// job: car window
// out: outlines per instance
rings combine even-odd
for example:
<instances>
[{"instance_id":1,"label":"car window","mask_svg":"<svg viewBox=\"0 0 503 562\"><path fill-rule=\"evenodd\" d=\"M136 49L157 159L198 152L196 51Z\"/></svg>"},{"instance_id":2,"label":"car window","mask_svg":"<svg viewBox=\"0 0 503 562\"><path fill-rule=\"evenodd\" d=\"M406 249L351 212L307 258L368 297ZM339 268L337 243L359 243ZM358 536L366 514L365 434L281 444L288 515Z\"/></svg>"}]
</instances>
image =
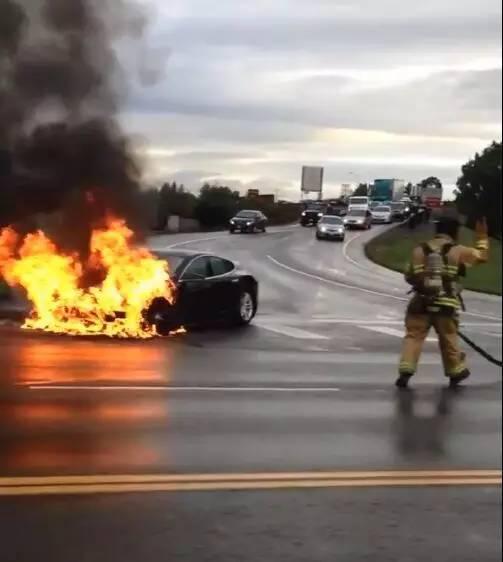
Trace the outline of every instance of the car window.
<instances>
[{"instance_id":1,"label":"car window","mask_svg":"<svg viewBox=\"0 0 503 562\"><path fill-rule=\"evenodd\" d=\"M209 258L205 257L200 257L193 260L185 270L182 276L182 280L190 280L203 279L212 275Z\"/></svg>"},{"instance_id":2,"label":"car window","mask_svg":"<svg viewBox=\"0 0 503 562\"><path fill-rule=\"evenodd\" d=\"M224 274L228 273L234 269L234 264L228 260L223 259L215 257L210 257L210 261L212 276L224 275Z\"/></svg>"},{"instance_id":3,"label":"car window","mask_svg":"<svg viewBox=\"0 0 503 562\"><path fill-rule=\"evenodd\" d=\"M255 211L241 211L235 216L238 218L246 218L253 219L257 217L258 213Z\"/></svg>"},{"instance_id":4,"label":"car window","mask_svg":"<svg viewBox=\"0 0 503 562\"><path fill-rule=\"evenodd\" d=\"M341 219L337 217L333 216L323 216L320 222L323 224L341 225L343 224Z\"/></svg>"}]
</instances>

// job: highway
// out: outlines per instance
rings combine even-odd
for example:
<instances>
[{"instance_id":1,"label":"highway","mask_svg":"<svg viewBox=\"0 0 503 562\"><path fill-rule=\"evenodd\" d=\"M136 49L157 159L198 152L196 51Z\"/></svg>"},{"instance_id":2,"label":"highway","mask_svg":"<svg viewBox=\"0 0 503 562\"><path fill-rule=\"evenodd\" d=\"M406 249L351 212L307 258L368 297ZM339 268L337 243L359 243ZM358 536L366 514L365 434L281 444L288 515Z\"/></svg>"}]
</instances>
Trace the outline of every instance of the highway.
<instances>
[{"instance_id":1,"label":"highway","mask_svg":"<svg viewBox=\"0 0 503 562\"><path fill-rule=\"evenodd\" d=\"M384 227L348 233L345 244L315 241L313 229L290 226L255 235L203 234L152 237L152 248L172 247L202 250L235 259L260 281L260 310L252 325L246 329L198 331L171 338L137 342L74 338L24 332L11 325L0 327L0 351L3 365L0 380L0 523L2 530L2 561L51 560L279 561L420 560L500 560L501 545L501 370L467 350L473 375L459 392L446 391L435 335L429 336L412 392L400 393L394 387L408 288L399 275L365 261L363 243ZM501 298L467 293L463 331L496 356L501 357Z\"/></svg>"}]
</instances>

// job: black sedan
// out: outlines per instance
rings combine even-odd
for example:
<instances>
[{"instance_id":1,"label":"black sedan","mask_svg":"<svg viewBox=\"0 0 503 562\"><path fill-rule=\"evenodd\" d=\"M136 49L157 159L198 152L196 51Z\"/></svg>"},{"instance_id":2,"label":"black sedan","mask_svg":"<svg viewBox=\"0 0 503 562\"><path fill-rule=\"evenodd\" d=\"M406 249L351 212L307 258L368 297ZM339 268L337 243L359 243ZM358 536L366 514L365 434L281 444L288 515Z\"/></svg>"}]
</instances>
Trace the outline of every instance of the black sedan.
<instances>
[{"instance_id":1,"label":"black sedan","mask_svg":"<svg viewBox=\"0 0 503 562\"><path fill-rule=\"evenodd\" d=\"M175 289L176 298L172 306L163 298L155 299L146 314L147 321L156 325L159 334L165 334L180 327L210 326L222 324L243 325L250 323L256 313L258 305L258 282L253 276L243 271L232 261L212 255L173 250L165 252L155 252L158 257L168 262Z\"/></svg>"},{"instance_id":2,"label":"black sedan","mask_svg":"<svg viewBox=\"0 0 503 562\"><path fill-rule=\"evenodd\" d=\"M229 232L233 233L237 231L244 232L266 232L267 218L261 211L253 210L242 210L229 221Z\"/></svg>"}]
</instances>

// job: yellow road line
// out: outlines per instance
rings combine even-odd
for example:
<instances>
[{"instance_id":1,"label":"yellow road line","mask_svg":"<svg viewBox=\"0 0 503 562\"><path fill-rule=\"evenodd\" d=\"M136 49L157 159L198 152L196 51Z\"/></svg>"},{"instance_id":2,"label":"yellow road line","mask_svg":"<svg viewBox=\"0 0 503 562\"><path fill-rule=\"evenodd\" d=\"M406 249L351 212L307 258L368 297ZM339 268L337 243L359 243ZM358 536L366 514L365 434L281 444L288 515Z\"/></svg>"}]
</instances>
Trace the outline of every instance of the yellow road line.
<instances>
[{"instance_id":1,"label":"yellow road line","mask_svg":"<svg viewBox=\"0 0 503 562\"><path fill-rule=\"evenodd\" d=\"M347 471L333 472L206 474L175 474L97 475L33 477L8 477L0 478L0 496L23 495L80 494L174 491L235 490L341 487L416 486L496 486L502 484L502 472L498 470L426 470L422 471L371 471L351 472Z\"/></svg>"}]
</instances>

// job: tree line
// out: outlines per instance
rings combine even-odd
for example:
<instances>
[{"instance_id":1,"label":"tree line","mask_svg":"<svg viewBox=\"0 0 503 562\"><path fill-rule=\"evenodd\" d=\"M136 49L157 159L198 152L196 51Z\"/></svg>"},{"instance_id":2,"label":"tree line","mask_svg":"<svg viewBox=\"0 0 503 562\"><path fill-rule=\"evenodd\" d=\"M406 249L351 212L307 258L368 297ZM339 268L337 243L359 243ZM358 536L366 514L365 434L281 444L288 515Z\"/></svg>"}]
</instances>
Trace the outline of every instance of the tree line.
<instances>
[{"instance_id":1,"label":"tree line","mask_svg":"<svg viewBox=\"0 0 503 562\"><path fill-rule=\"evenodd\" d=\"M285 202L274 202L256 197L241 197L239 192L231 189L227 186L204 184L197 195L186 190L184 186L175 182L164 184L158 192L152 194L156 210L153 228L161 231L166 227L169 216L176 215L185 218L196 219L203 228L212 229L226 227L233 216L241 209L249 209L260 210L268 217L271 224L286 224L298 219L300 208L298 204Z\"/></svg>"}]
</instances>

